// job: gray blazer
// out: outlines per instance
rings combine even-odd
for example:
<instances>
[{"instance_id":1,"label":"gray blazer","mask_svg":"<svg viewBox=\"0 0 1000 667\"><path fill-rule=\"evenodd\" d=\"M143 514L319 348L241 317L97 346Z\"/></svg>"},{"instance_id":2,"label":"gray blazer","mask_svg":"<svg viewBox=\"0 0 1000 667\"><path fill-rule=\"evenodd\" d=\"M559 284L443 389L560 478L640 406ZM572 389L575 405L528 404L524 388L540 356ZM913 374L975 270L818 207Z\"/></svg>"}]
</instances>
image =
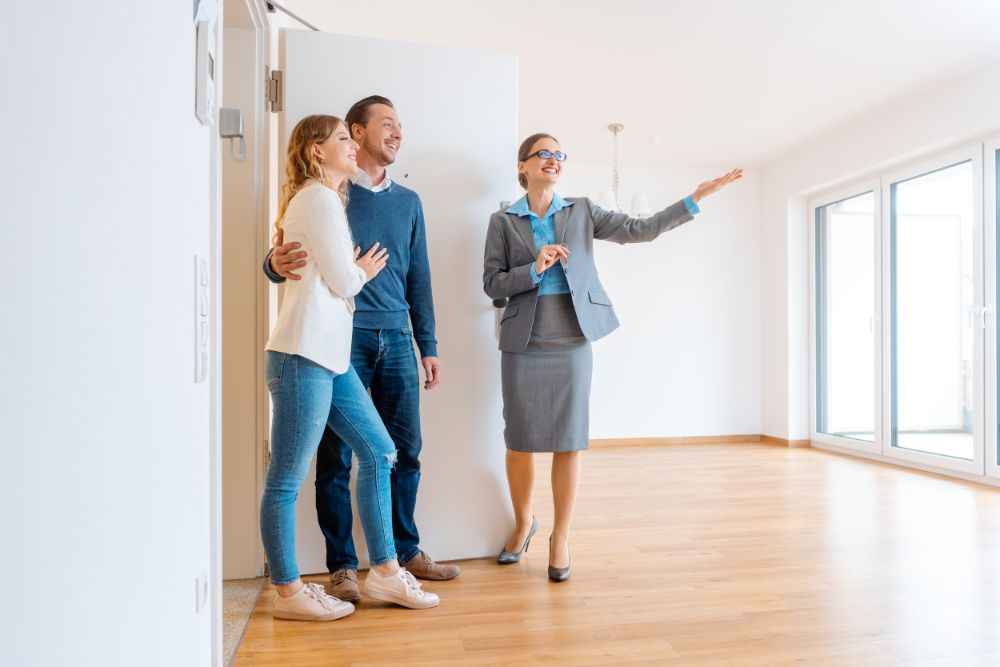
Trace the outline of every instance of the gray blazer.
<instances>
[{"instance_id":1,"label":"gray blazer","mask_svg":"<svg viewBox=\"0 0 1000 667\"><path fill-rule=\"evenodd\" d=\"M567 198L568 205L554 215L554 223L557 241L569 247L570 257L564 268L580 327L588 340L598 340L618 327L619 323L610 300L599 279L593 256L593 239L616 241L621 244L652 241L663 233L693 219L682 200L646 219L635 219L626 214L605 211L586 198ZM507 352L524 352L530 338L538 295L538 290L532 281L530 269L536 260L537 252L529 219L515 214L499 211L491 215L486 243L484 266L484 290L492 299L509 298L501 319L499 350Z\"/></svg>"}]
</instances>

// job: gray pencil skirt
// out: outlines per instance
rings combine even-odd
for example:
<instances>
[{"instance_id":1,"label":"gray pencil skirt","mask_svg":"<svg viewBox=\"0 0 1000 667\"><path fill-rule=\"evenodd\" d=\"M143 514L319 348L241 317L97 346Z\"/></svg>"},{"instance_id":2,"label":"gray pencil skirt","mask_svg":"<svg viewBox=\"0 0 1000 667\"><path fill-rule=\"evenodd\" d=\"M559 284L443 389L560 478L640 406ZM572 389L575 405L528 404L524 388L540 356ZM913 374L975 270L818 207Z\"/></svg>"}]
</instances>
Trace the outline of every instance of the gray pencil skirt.
<instances>
[{"instance_id":1,"label":"gray pencil skirt","mask_svg":"<svg viewBox=\"0 0 1000 667\"><path fill-rule=\"evenodd\" d=\"M530 339L526 350L520 353L502 352L501 370L505 441L507 449L520 452L560 452L586 450L589 442L589 406L592 372L592 355L591 344L581 331L570 295L539 296Z\"/></svg>"}]
</instances>

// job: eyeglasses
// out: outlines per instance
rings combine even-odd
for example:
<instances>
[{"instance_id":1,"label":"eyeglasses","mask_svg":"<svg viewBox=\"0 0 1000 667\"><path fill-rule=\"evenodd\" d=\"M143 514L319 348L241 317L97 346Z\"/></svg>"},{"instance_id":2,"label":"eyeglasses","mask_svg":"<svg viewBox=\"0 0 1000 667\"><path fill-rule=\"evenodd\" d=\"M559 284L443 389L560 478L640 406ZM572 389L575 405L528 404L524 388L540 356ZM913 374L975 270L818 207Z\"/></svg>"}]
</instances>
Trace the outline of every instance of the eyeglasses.
<instances>
[{"instance_id":1,"label":"eyeglasses","mask_svg":"<svg viewBox=\"0 0 1000 667\"><path fill-rule=\"evenodd\" d=\"M544 160L555 158L559 162L563 162L567 159L567 155L560 151L553 152L546 150L540 150L525 157L525 161L536 156Z\"/></svg>"}]
</instances>

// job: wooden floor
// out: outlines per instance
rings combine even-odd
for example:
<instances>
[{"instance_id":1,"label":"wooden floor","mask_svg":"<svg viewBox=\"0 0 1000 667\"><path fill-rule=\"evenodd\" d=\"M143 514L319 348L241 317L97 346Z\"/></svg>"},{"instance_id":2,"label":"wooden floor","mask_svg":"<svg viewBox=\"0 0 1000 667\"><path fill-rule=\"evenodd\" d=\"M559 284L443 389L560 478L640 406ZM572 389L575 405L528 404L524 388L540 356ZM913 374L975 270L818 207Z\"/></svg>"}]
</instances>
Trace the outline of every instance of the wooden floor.
<instances>
[{"instance_id":1,"label":"wooden floor","mask_svg":"<svg viewBox=\"0 0 1000 667\"><path fill-rule=\"evenodd\" d=\"M572 545L573 577L563 585L546 580L546 538L551 526L551 502L545 493L548 463L540 454L536 514L542 527L532 548L520 565L500 567L487 560L465 562L459 579L426 587L442 595L442 605L431 611L412 611L363 600L353 616L327 624L275 621L268 615L272 591L265 589L238 654L235 665L530 665L553 663L580 665L897 665L948 667L1000 665L1000 494L995 489L810 449L790 449L756 443L594 449L587 453Z\"/></svg>"}]
</instances>

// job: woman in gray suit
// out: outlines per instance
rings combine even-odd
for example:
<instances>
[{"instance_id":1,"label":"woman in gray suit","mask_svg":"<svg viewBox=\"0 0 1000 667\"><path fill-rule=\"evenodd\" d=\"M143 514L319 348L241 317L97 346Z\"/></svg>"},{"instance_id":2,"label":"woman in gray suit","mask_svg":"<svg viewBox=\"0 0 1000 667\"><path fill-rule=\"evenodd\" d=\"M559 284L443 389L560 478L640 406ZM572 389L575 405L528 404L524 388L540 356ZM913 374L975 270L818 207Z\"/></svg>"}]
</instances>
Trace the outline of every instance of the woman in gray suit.
<instances>
[{"instance_id":1,"label":"woman in gray suit","mask_svg":"<svg viewBox=\"0 0 1000 667\"><path fill-rule=\"evenodd\" d=\"M691 195L646 219L634 219L625 214L605 211L585 198L561 198L555 191L566 157L554 136L534 133L521 144L518 154L518 182L528 193L505 210L497 212L490 219L484 262L484 290L492 299L509 299L501 319L500 345L507 474L516 522L515 529L497 559L500 564L517 563L539 527L531 511L531 491L534 477L533 452L553 452L551 479L556 521L550 537L548 576L555 582L570 578L569 532L580 473L580 452L589 446L589 402L592 368L591 343L619 326L609 298L599 280L592 253L594 238L624 243L650 242L661 234L693 219L700 200L743 176L740 168L698 186Z\"/></svg>"}]
</instances>

